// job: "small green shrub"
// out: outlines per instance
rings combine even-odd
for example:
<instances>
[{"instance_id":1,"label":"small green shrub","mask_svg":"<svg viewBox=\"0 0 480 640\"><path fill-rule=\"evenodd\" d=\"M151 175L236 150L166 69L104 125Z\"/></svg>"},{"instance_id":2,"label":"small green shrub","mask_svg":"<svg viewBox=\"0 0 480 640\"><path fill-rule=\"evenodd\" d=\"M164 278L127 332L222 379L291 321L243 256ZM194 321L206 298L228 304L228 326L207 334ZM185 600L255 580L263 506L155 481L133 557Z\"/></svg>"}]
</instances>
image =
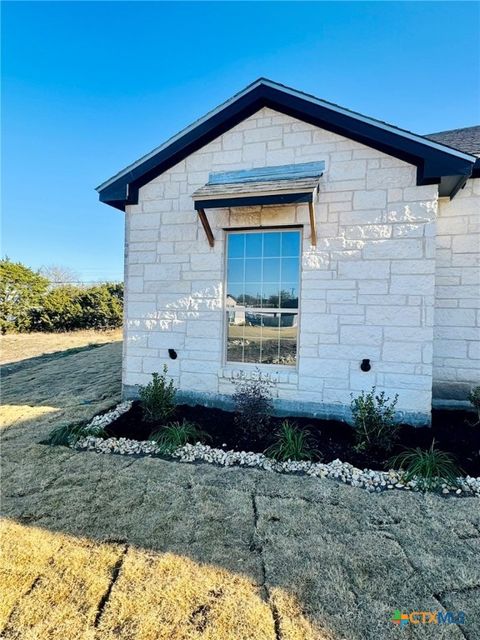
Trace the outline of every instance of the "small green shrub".
<instances>
[{"instance_id":1,"label":"small green shrub","mask_svg":"<svg viewBox=\"0 0 480 640\"><path fill-rule=\"evenodd\" d=\"M102 438L106 438L107 434L103 428L97 426L89 427L83 423L74 423L70 424L61 424L51 431L46 441L47 444L53 445L72 446L81 438L91 436Z\"/></svg>"},{"instance_id":2,"label":"small green shrub","mask_svg":"<svg viewBox=\"0 0 480 640\"><path fill-rule=\"evenodd\" d=\"M155 373L152 374L152 381L145 386L141 386L139 392L140 402L143 414L143 420L147 422L165 422L171 417L175 410L175 405L176 389L172 379L167 380L168 367L164 365L163 370L163 374Z\"/></svg>"},{"instance_id":3,"label":"small green shrub","mask_svg":"<svg viewBox=\"0 0 480 640\"><path fill-rule=\"evenodd\" d=\"M471 426L480 426L480 386L475 386L470 392L468 398L470 402L476 411L477 413L477 419Z\"/></svg>"},{"instance_id":4,"label":"small green shrub","mask_svg":"<svg viewBox=\"0 0 480 640\"><path fill-rule=\"evenodd\" d=\"M457 478L461 473L450 454L435 448L435 440L433 440L429 450L423 450L419 448L408 449L393 457L389 462L390 466L405 470L404 481L408 482L416 477L422 489L426 491L435 489L444 482L452 486L456 486L458 482Z\"/></svg>"},{"instance_id":5,"label":"small green shrub","mask_svg":"<svg viewBox=\"0 0 480 640\"><path fill-rule=\"evenodd\" d=\"M174 422L163 427L159 430L151 434L150 440L155 442L159 446L161 453L170 454L179 447L186 445L188 443L193 444L199 441L203 441L209 437L206 433L199 429L197 425L184 419L182 423L178 422Z\"/></svg>"},{"instance_id":6,"label":"small green shrub","mask_svg":"<svg viewBox=\"0 0 480 640\"><path fill-rule=\"evenodd\" d=\"M296 423L284 420L281 424L277 434L276 441L264 451L266 455L279 461L296 460L311 460L315 457L319 457L319 453L311 444L309 430L299 428Z\"/></svg>"},{"instance_id":7,"label":"small green shrub","mask_svg":"<svg viewBox=\"0 0 480 640\"><path fill-rule=\"evenodd\" d=\"M256 441L261 440L268 435L271 418L273 412L272 391L273 382L270 378L263 376L258 371L258 376L254 378L249 379L242 377L234 381L235 391L233 397L235 408L235 416L234 421L236 426L242 434L244 439L248 441Z\"/></svg>"},{"instance_id":8,"label":"small green shrub","mask_svg":"<svg viewBox=\"0 0 480 640\"><path fill-rule=\"evenodd\" d=\"M390 451L398 437L399 426L395 421L395 409L398 399L398 393L391 402L389 397L385 397L385 392L375 393L377 388L373 387L369 393L362 392L357 398L352 397L351 408L354 421L356 442L355 447L357 451L370 451L375 450Z\"/></svg>"}]
</instances>

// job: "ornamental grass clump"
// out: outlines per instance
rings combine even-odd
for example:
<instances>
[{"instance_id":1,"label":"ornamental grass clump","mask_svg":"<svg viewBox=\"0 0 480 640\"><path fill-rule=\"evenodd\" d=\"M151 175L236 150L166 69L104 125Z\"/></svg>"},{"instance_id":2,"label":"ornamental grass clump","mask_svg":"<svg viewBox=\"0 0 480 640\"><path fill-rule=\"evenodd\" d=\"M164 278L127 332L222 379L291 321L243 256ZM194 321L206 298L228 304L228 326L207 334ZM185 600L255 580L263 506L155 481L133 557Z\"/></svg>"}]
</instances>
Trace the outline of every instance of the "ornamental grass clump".
<instances>
[{"instance_id":1,"label":"ornamental grass clump","mask_svg":"<svg viewBox=\"0 0 480 640\"><path fill-rule=\"evenodd\" d=\"M81 438L91 436L103 439L107 437L106 431L101 426L88 426L83 423L73 423L71 424L61 424L51 431L46 441L46 443L51 445L72 446Z\"/></svg>"},{"instance_id":2,"label":"ornamental grass clump","mask_svg":"<svg viewBox=\"0 0 480 640\"><path fill-rule=\"evenodd\" d=\"M452 456L448 453L440 450L435 447L435 440L433 440L429 450L423 450L419 448L407 449L390 459L389 463L392 467L404 470L404 481L408 483L412 480L415 479L422 490L427 491L433 490L444 484L454 487L458 485L458 477L462 472L456 465Z\"/></svg>"},{"instance_id":3,"label":"ornamental grass clump","mask_svg":"<svg viewBox=\"0 0 480 640\"><path fill-rule=\"evenodd\" d=\"M312 445L310 437L310 433L308 430L299 428L296 423L284 420L281 424L278 430L276 440L272 445L265 450L265 455L279 461L286 461L290 460L294 461L311 460L319 457L319 452Z\"/></svg>"},{"instance_id":4,"label":"ornamental grass clump","mask_svg":"<svg viewBox=\"0 0 480 640\"><path fill-rule=\"evenodd\" d=\"M208 435L204 432L194 423L184 419L182 422L173 422L163 427L159 430L151 434L149 439L157 444L161 453L166 454L171 454L178 448L190 443L191 444L207 439Z\"/></svg>"},{"instance_id":5,"label":"ornamental grass clump","mask_svg":"<svg viewBox=\"0 0 480 640\"><path fill-rule=\"evenodd\" d=\"M362 392L357 398L352 398L351 409L354 422L356 443L355 448L359 452L370 451L377 451L386 452L390 451L398 438L399 426L395 420L395 409L398 399L398 393L392 401L383 391L377 394L375 385L369 393Z\"/></svg>"},{"instance_id":6,"label":"ornamental grass clump","mask_svg":"<svg viewBox=\"0 0 480 640\"><path fill-rule=\"evenodd\" d=\"M248 378L242 377L234 381L235 391L233 398L235 409L235 415L234 422L246 442L256 442L264 440L268 434L273 411L272 390L274 383L269 377L264 376L260 372L253 378Z\"/></svg>"},{"instance_id":7,"label":"ornamental grass clump","mask_svg":"<svg viewBox=\"0 0 480 640\"><path fill-rule=\"evenodd\" d=\"M172 379L167 380L168 367L164 365L163 370L163 374L155 373L152 374L152 381L145 386L141 386L139 390L139 395L143 416L144 422L156 422L165 423L174 413L176 404L175 401L177 388L176 390Z\"/></svg>"}]
</instances>

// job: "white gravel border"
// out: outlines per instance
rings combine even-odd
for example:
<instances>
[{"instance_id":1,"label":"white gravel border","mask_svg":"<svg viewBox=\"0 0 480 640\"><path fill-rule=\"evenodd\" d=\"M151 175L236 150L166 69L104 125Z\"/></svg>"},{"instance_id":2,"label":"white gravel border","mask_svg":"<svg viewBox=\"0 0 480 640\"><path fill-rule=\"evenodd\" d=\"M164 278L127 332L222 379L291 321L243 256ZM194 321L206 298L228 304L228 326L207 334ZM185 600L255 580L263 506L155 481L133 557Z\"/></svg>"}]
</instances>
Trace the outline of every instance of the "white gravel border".
<instances>
[{"instance_id":1,"label":"white gravel border","mask_svg":"<svg viewBox=\"0 0 480 640\"><path fill-rule=\"evenodd\" d=\"M300 473L321 478L330 478L372 492L379 492L391 489L422 491L416 479L403 483L403 472L395 470L379 471L366 469L361 470L350 464L337 459L327 464L319 462L297 461L277 462L260 453L230 450L216 449L199 442L194 445L188 444L175 450L171 456L182 462L202 461L223 466L234 466L253 467L281 473ZM111 411L95 417L85 428L85 437L79 439L72 447L76 449L125 455L145 455L150 456L159 454L159 448L155 442L120 438L103 439L92 435L92 430L105 427L131 408L133 402L123 402ZM454 487L442 483L441 490L443 494L464 495L474 495L480 497L480 477L458 477L458 486Z\"/></svg>"}]
</instances>

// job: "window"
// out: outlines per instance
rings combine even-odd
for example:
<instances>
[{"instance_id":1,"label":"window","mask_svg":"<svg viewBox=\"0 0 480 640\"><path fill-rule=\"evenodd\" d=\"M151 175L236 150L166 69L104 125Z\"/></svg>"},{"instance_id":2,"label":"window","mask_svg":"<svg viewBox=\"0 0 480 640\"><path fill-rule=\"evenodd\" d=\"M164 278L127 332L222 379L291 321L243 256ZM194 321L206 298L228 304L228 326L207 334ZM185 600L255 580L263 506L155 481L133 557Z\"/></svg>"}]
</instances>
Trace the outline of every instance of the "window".
<instances>
[{"instance_id":1,"label":"window","mask_svg":"<svg viewBox=\"0 0 480 640\"><path fill-rule=\"evenodd\" d=\"M227 236L227 277L226 290L227 342L227 361L232 362L295 365L297 356L299 273L301 234L299 230L260 232L229 232Z\"/></svg>"}]
</instances>

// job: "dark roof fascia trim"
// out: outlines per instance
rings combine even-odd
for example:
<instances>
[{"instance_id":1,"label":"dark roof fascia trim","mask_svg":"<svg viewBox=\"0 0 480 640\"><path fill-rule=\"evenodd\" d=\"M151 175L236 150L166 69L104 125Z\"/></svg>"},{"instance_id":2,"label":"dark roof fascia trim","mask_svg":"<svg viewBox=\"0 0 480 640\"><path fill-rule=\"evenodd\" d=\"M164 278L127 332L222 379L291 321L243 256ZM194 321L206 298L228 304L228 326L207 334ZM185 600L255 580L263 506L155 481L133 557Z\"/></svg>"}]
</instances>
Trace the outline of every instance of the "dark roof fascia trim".
<instances>
[{"instance_id":1,"label":"dark roof fascia trim","mask_svg":"<svg viewBox=\"0 0 480 640\"><path fill-rule=\"evenodd\" d=\"M261 196L234 197L203 200L194 200L194 207L196 210L212 208L224 208L250 206L270 205L274 205L278 204L282 205L289 204L308 203L313 202L313 192L304 192L306 193L286 194L276 194Z\"/></svg>"},{"instance_id":2,"label":"dark roof fascia trim","mask_svg":"<svg viewBox=\"0 0 480 640\"><path fill-rule=\"evenodd\" d=\"M473 167L472 171L471 178L480 178L480 158L478 159L477 159Z\"/></svg>"},{"instance_id":3,"label":"dark roof fascia trim","mask_svg":"<svg viewBox=\"0 0 480 640\"><path fill-rule=\"evenodd\" d=\"M99 191L99 200L121 209L128 204L138 204L138 189L262 108L267 107L356 141L417 166L417 185L439 184L444 175L471 175L472 163L465 158L461 158L425 144L332 109L268 84L261 83L203 121L154 155L149 157Z\"/></svg>"},{"instance_id":4,"label":"dark roof fascia trim","mask_svg":"<svg viewBox=\"0 0 480 640\"><path fill-rule=\"evenodd\" d=\"M123 212L125 212L125 207L127 203L125 200L110 200L104 201L100 196L100 201L105 203Z\"/></svg>"}]
</instances>

